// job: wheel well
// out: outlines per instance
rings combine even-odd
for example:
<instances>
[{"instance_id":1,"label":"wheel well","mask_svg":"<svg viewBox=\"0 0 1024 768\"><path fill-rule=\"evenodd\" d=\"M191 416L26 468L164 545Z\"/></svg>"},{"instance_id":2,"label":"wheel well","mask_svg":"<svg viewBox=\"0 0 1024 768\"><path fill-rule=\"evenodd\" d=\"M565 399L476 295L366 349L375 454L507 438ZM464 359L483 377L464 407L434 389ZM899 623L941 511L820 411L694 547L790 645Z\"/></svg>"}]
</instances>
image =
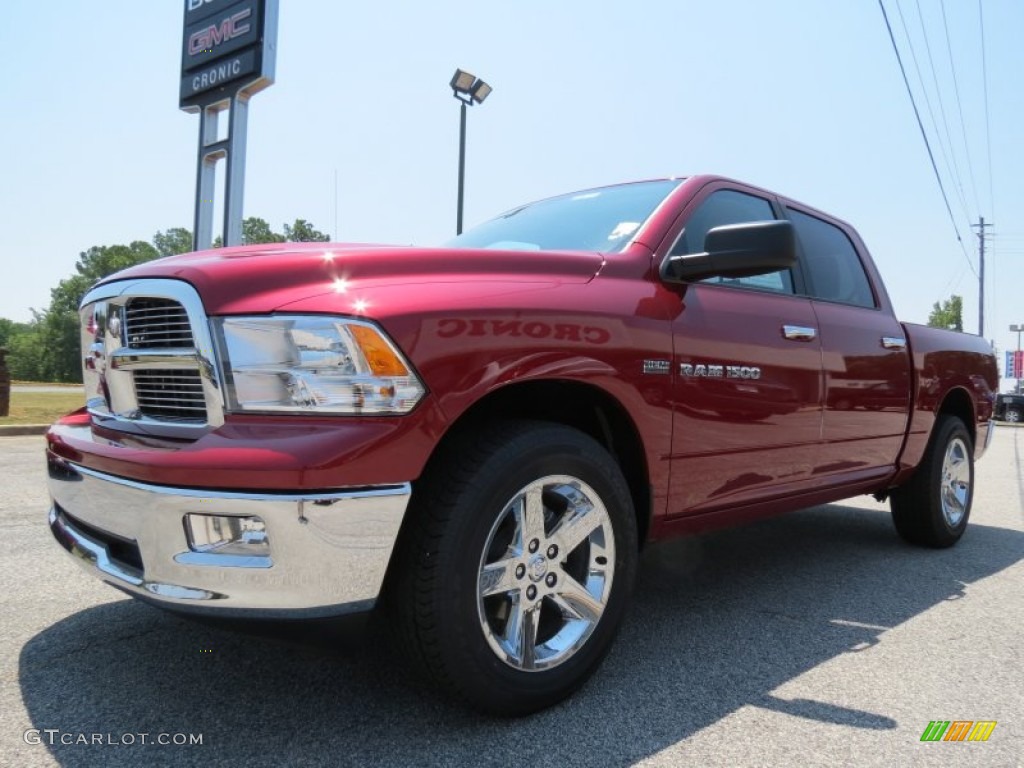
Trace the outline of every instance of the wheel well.
<instances>
[{"instance_id":1,"label":"wheel well","mask_svg":"<svg viewBox=\"0 0 1024 768\"><path fill-rule=\"evenodd\" d=\"M964 423L971 437L972 443L976 443L976 423L973 403L967 392L958 388L952 390L946 395L938 411L937 416L949 414L957 417Z\"/></svg>"},{"instance_id":2,"label":"wheel well","mask_svg":"<svg viewBox=\"0 0 1024 768\"><path fill-rule=\"evenodd\" d=\"M528 419L558 423L577 429L593 438L607 450L618 464L629 487L636 515L638 542L645 542L651 519L651 489L643 444L631 417L613 397L593 386L572 381L535 381L508 385L487 395L462 414L444 436L441 444L453 439L465 430L477 429L484 421Z\"/></svg>"}]
</instances>

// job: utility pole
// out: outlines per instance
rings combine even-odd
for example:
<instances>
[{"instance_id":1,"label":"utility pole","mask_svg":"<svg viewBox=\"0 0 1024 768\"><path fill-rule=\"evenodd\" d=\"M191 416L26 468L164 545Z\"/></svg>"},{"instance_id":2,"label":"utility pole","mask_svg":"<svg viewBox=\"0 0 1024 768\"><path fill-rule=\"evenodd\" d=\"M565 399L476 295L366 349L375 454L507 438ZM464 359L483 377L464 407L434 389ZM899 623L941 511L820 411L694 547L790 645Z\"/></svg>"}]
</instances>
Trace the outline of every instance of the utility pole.
<instances>
[{"instance_id":1,"label":"utility pole","mask_svg":"<svg viewBox=\"0 0 1024 768\"><path fill-rule=\"evenodd\" d=\"M979 223L970 226L978 228L979 246L979 328L978 335L984 338L984 296L985 264L985 228L993 226L992 222L986 223L984 217L979 216Z\"/></svg>"}]
</instances>

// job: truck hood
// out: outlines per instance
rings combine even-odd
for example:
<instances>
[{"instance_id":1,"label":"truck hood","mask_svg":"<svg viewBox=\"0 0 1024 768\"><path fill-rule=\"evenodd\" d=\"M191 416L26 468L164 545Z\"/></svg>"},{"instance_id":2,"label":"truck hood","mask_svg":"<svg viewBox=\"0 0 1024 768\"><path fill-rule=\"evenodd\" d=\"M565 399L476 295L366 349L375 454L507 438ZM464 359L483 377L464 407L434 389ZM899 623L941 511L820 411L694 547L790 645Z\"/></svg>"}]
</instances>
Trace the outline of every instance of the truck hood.
<instances>
[{"instance_id":1,"label":"truck hood","mask_svg":"<svg viewBox=\"0 0 1024 768\"><path fill-rule=\"evenodd\" d=\"M192 284L200 294L208 314L266 313L312 297L400 284L414 286L430 283L469 284L500 283L587 283L595 277L605 262L600 253L568 251L516 251L406 247L327 243L287 243L215 249L173 256L142 264L112 275L100 282L140 278L177 278Z\"/></svg>"}]
</instances>

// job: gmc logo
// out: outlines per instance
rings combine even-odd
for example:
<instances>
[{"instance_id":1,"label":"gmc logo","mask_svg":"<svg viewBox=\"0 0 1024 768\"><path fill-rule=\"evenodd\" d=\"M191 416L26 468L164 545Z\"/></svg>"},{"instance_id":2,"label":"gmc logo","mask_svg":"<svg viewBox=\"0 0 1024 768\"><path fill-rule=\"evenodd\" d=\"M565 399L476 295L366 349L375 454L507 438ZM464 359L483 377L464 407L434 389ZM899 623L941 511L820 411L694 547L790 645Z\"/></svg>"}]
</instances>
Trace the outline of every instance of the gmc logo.
<instances>
[{"instance_id":1,"label":"gmc logo","mask_svg":"<svg viewBox=\"0 0 1024 768\"><path fill-rule=\"evenodd\" d=\"M189 55L194 56L200 53L211 51L218 45L242 35L250 31L251 26L248 22L242 23L251 15L252 9L247 8L231 16L222 20L219 26L215 24L196 31L189 37L188 44Z\"/></svg>"}]
</instances>

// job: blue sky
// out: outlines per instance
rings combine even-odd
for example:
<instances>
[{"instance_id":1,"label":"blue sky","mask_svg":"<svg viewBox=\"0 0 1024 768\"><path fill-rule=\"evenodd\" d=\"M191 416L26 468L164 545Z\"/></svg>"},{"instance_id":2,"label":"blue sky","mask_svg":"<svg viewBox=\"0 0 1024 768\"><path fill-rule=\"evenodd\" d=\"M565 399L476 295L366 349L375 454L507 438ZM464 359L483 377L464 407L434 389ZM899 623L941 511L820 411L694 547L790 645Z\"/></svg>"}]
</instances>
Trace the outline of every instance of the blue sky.
<instances>
[{"instance_id":1,"label":"blue sky","mask_svg":"<svg viewBox=\"0 0 1024 768\"><path fill-rule=\"evenodd\" d=\"M469 226L520 202L588 186L641 178L704 172L728 174L798 199L848 220L861 232L881 270L901 318L924 323L934 301L963 293L966 330L978 330L977 240L968 226L981 215L996 224L987 259L986 334L1002 351L1017 345L1008 324L1024 322L1020 296L1024 256L1024 147L1021 143L1024 6L1019 0L983 0L992 174L988 166L978 0L886 0L970 265L943 204L876 0L738 0L611 3L600 0L522 0L516 3L408 2L365 3L281 0L277 82L251 101L245 213L265 218L277 229L299 216L333 232L335 172L338 179L337 234L342 241L435 244L454 234L458 109L447 84L456 66L474 72L495 87L487 102L470 110L468 132L466 222ZM191 225L198 117L177 110L182 0L109 0L99 3L6 0L0 34L3 166L0 188L0 316L22 321L49 302L49 289L72 271L79 252L91 246L150 239L156 230ZM932 126L899 13L901 9L939 128ZM953 55L961 105L955 99L949 53Z\"/></svg>"}]
</instances>

